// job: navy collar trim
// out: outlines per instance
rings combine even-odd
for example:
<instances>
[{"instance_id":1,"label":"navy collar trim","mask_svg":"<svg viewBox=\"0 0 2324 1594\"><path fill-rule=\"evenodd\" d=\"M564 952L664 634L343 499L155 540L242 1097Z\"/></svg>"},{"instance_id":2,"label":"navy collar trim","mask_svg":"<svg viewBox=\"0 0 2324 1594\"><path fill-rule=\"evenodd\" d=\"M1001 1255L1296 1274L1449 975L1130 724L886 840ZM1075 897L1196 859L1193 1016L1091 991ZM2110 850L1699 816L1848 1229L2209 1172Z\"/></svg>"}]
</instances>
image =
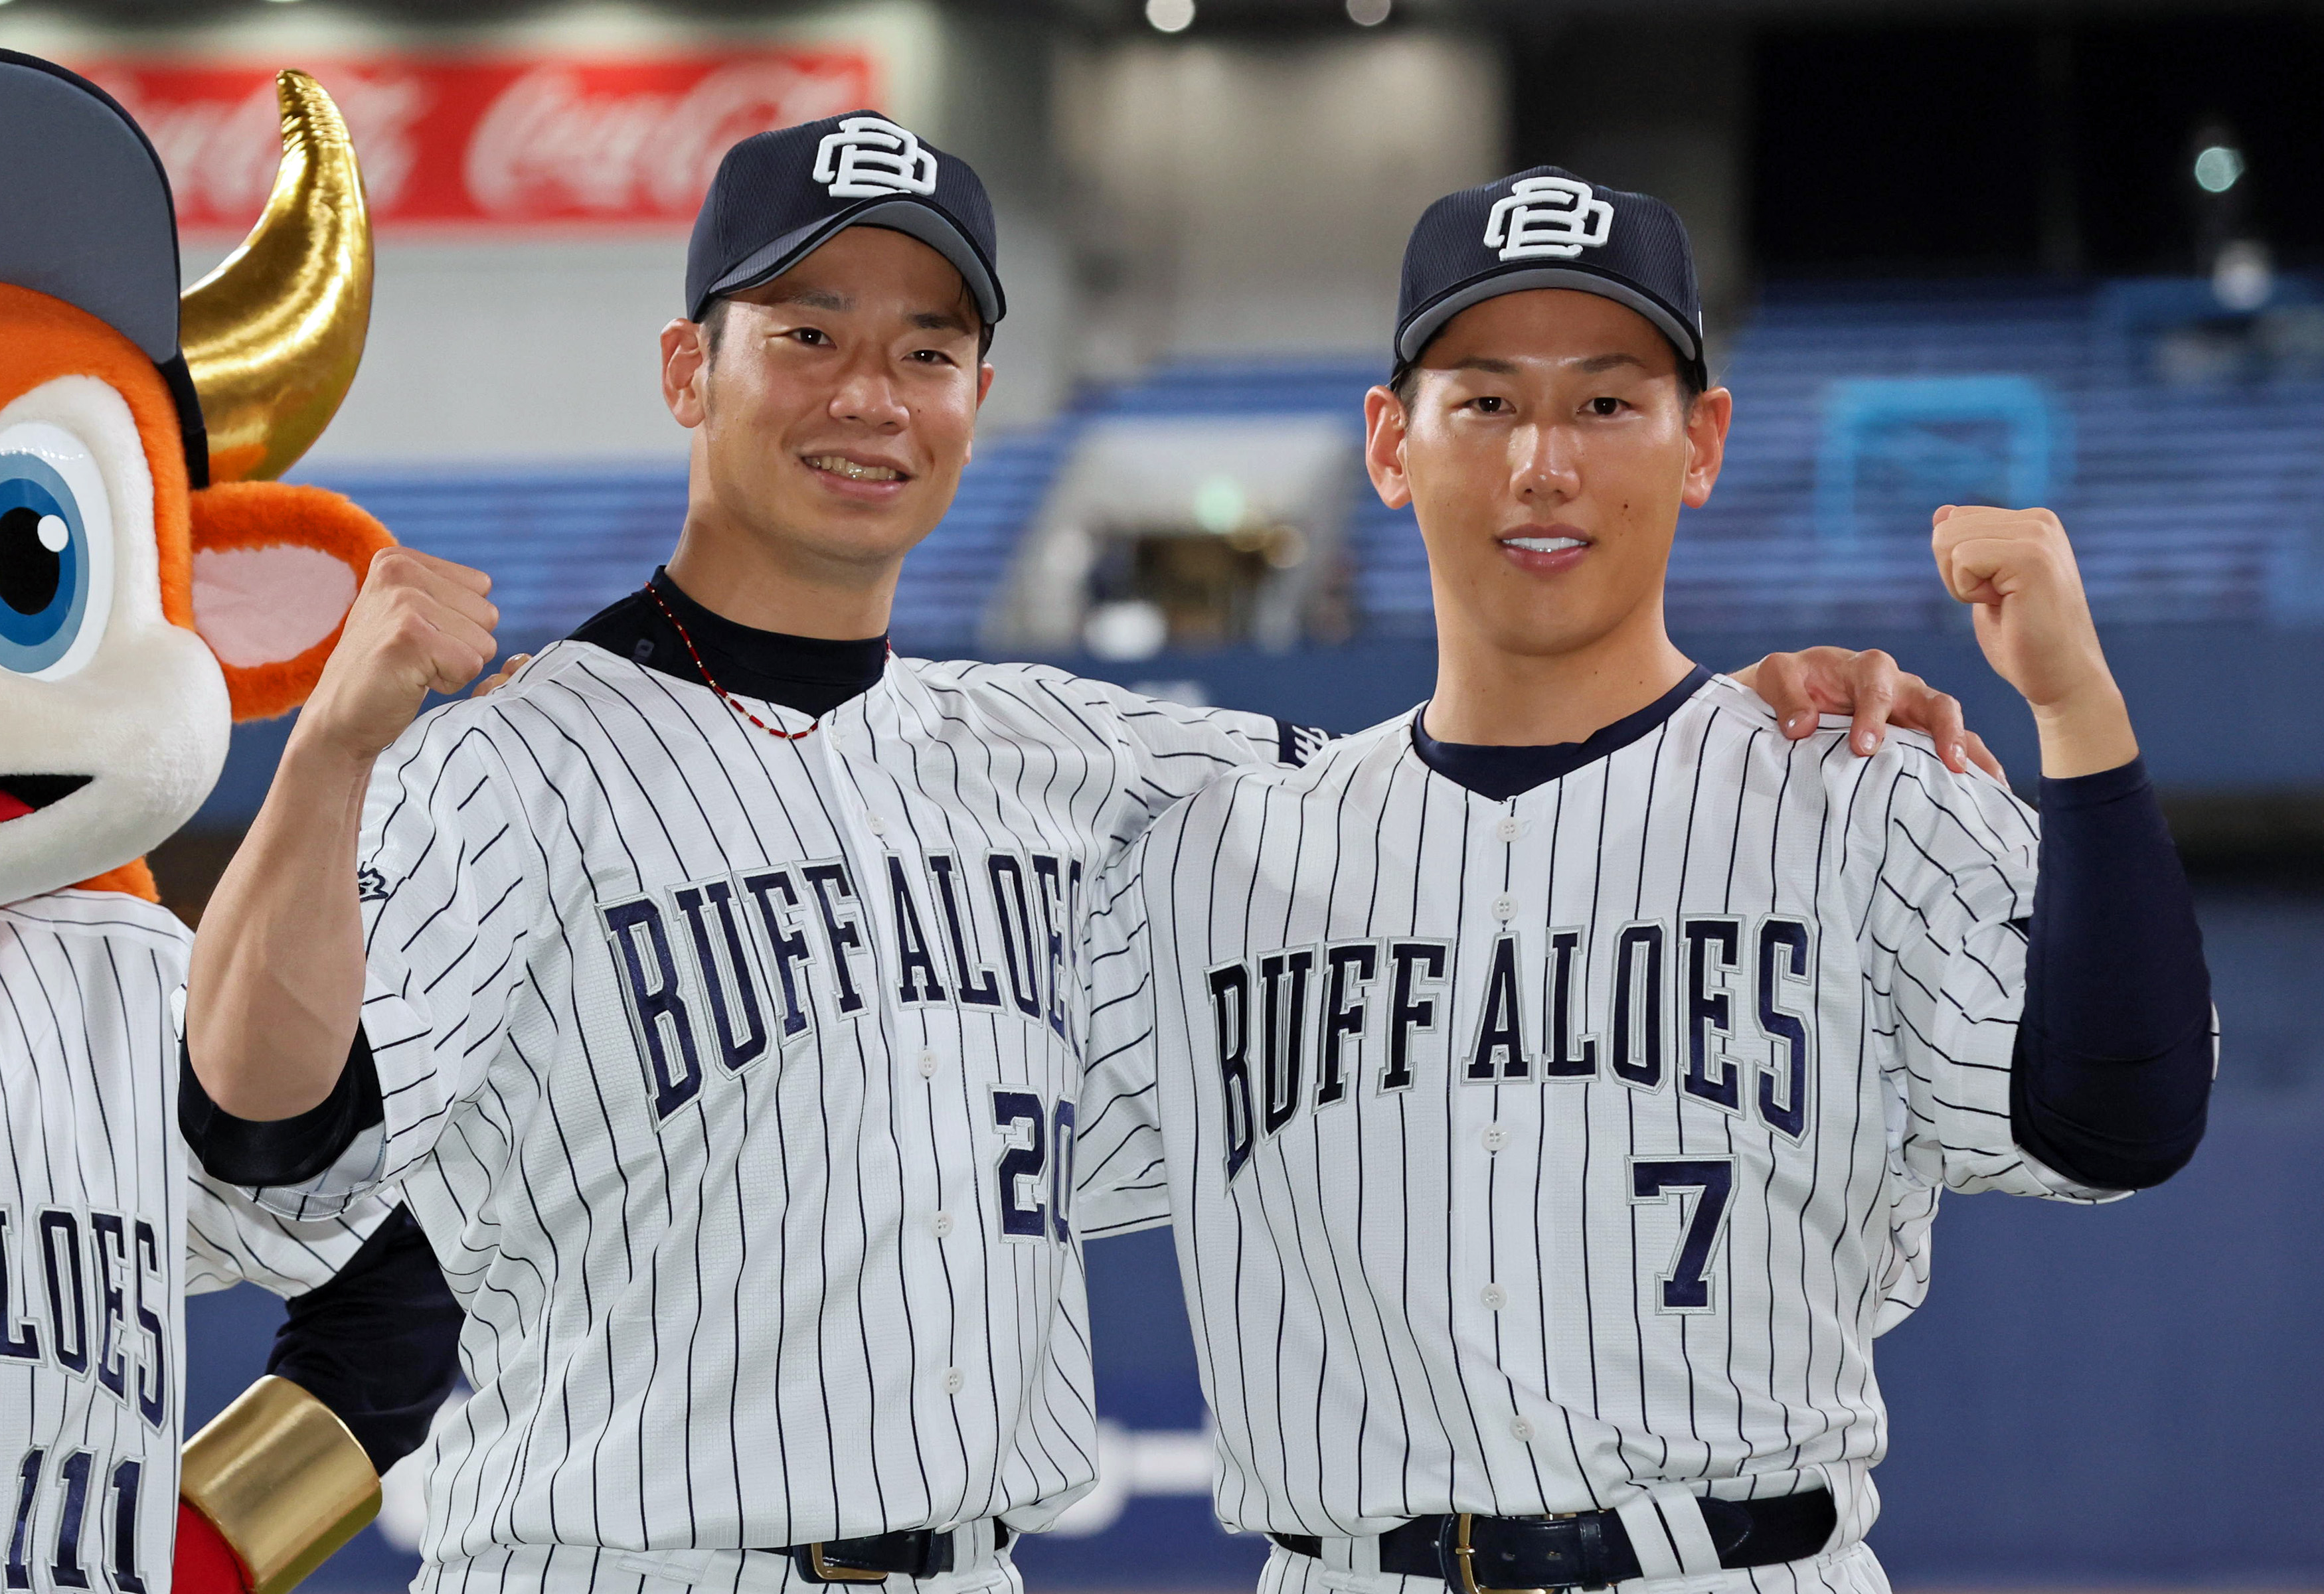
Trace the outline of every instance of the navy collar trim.
<instances>
[{"instance_id":1,"label":"navy collar trim","mask_svg":"<svg viewBox=\"0 0 2324 1594\"><path fill-rule=\"evenodd\" d=\"M1713 677L1709 669L1697 665L1674 687L1648 705L1606 726L1582 742L1531 746L1461 744L1437 741L1424 730L1425 704L1413 714L1410 727L1416 754L1434 772L1491 801L1504 801L1547 782L1559 779L1636 742L1659 727Z\"/></svg>"},{"instance_id":2,"label":"navy collar trim","mask_svg":"<svg viewBox=\"0 0 2324 1594\"><path fill-rule=\"evenodd\" d=\"M656 569L650 584L689 633L719 686L738 696L769 702L817 716L863 693L883 677L890 651L887 637L842 640L801 637L749 628L711 612L680 589L661 567ZM633 592L592 618L575 631L571 640L589 643L679 680L703 686L703 677L675 628L645 592Z\"/></svg>"}]
</instances>

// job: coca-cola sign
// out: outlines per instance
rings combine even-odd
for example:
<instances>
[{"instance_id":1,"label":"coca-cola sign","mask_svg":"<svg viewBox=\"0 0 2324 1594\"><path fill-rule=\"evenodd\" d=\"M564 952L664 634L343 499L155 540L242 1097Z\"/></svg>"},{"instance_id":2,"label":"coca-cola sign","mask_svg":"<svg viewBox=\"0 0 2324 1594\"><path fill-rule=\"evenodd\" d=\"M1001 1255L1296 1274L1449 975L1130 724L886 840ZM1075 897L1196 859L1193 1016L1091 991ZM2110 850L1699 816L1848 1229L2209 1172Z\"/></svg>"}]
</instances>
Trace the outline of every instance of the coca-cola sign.
<instances>
[{"instance_id":1,"label":"coca-cola sign","mask_svg":"<svg viewBox=\"0 0 2324 1594\"><path fill-rule=\"evenodd\" d=\"M386 56L218 65L115 59L75 64L125 104L152 138L171 178L180 225L190 231L245 229L258 215L281 156L272 73L291 64L315 75L342 109L357 148L376 225L387 230L401 226L683 226L690 223L720 158L733 143L756 133L880 104L874 63L863 50L763 48L743 51L618 61L548 57Z\"/></svg>"}]
</instances>

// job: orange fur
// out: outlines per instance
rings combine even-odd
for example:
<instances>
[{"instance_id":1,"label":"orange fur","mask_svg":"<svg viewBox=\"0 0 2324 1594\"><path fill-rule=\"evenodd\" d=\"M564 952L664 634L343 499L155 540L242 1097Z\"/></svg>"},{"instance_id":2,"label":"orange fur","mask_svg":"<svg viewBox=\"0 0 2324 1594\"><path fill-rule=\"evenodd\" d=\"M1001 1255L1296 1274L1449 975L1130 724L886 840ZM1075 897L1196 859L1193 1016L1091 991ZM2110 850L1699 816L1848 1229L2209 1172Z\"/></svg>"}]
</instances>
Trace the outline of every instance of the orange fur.
<instances>
[{"instance_id":1,"label":"orange fur","mask_svg":"<svg viewBox=\"0 0 2324 1594\"><path fill-rule=\"evenodd\" d=\"M154 487L154 511L163 613L172 623L192 629L191 562L187 478L178 416L163 380L151 361L122 334L86 312L34 290L0 282L0 404L60 376L88 375L105 382L123 396L136 424ZM115 891L159 902L153 876L140 858L83 882L77 889Z\"/></svg>"},{"instance_id":2,"label":"orange fur","mask_svg":"<svg viewBox=\"0 0 2324 1594\"><path fill-rule=\"evenodd\" d=\"M106 382L125 400L139 432L154 489L153 517L159 548L161 607L168 621L193 630L188 480L178 415L161 375L149 359L124 336L94 317L50 296L13 285L0 286L0 404L60 376L88 375Z\"/></svg>"},{"instance_id":3,"label":"orange fur","mask_svg":"<svg viewBox=\"0 0 2324 1594\"><path fill-rule=\"evenodd\" d=\"M395 542L383 524L343 495L317 487L271 483L225 483L197 492L191 498L192 541L200 550L212 551L282 545L304 546L333 556L350 567L360 587L374 555ZM276 717L300 705L312 690L342 631L335 627L329 635L294 659L246 668L221 663L237 721Z\"/></svg>"},{"instance_id":4,"label":"orange fur","mask_svg":"<svg viewBox=\"0 0 2324 1594\"><path fill-rule=\"evenodd\" d=\"M104 322L49 295L0 282L0 404L60 376L86 375L105 382L124 399L137 428L153 485L153 511L162 613L171 623L193 631L192 552L198 533L203 548L221 549L289 543L315 548L350 564L360 584L373 554L394 542L383 525L342 496L316 487L234 482L189 493L177 410L158 369L132 342ZM236 720L273 717L297 706L311 690L340 633L338 629L296 659L248 669L222 665ZM139 858L84 882L78 889L118 891L154 902L160 899L150 868Z\"/></svg>"},{"instance_id":5,"label":"orange fur","mask_svg":"<svg viewBox=\"0 0 2324 1594\"><path fill-rule=\"evenodd\" d=\"M115 891L128 894L150 902L159 903L160 898L153 876L145 861L141 857L80 883L71 889L96 891Z\"/></svg>"}]
</instances>

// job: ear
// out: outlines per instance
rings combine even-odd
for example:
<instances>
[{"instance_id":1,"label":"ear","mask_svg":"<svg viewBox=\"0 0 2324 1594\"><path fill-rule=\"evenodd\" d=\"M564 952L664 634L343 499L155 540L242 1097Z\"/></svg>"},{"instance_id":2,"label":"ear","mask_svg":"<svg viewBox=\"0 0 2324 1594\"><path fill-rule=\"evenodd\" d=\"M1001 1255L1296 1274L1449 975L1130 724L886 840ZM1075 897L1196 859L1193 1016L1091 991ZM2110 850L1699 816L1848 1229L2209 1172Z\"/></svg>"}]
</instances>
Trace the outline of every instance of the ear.
<instances>
[{"instance_id":1,"label":"ear","mask_svg":"<svg viewBox=\"0 0 2324 1594\"><path fill-rule=\"evenodd\" d=\"M678 423L690 430L700 427L706 415L699 380L708 362L707 342L701 325L682 318L670 321L659 336L661 362L661 386L666 405Z\"/></svg>"},{"instance_id":2,"label":"ear","mask_svg":"<svg viewBox=\"0 0 2324 1594\"><path fill-rule=\"evenodd\" d=\"M220 661L236 721L274 717L301 705L321 674L374 555L395 542L383 525L343 496L314 486L254 482L217 484L190 494L194 627Z\"/></svg>"},{"instance_id":3,"label":"ear","mask_svg":"<svg viewBox=\"0 0 2324 1594\"><path fill-rule=\"evenodd\" d=\"M1382 502L1390 509L1402 508L1413 501L1403 453L1408 419L1403 402L1390 388L1381 384L1368 391L1365 400L1365 461L1367 472Z\"/></svg>"},{"instance_id":4,"label":"ear","mask_svg":"<svg viewBox=\"0 0 2324 1594\"><path fill-rule=\"evenodd\" d=\"M1732 417L1732 396L1729 390L1716 387L1699 395L1686 418L1688 456L1681 502L1689 508L1702 508L1708 502L1723 465L1724 447Z\"/></svg>"}]
</instances>

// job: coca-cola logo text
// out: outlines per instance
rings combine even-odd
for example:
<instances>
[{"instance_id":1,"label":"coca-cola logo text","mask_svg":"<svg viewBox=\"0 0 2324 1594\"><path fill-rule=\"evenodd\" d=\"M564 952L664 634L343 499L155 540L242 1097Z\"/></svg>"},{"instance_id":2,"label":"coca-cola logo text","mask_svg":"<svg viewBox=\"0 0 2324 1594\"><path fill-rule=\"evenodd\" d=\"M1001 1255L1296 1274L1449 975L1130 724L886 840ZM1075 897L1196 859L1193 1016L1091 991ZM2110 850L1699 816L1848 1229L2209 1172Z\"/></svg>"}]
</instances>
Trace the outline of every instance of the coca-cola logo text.
<instances>
[{"instance_id":1,"label":"coca-cola logo text","mask_svg":"<svg viewBox=\"0 0 2324 1594\"><path fill-rule=\"evenodd\" d=\"M213 65L115 60L77 63L126 106L152 139L170 174L183 228L245 229L261 209L281 156L272 75L278 63L311 71L342 109L360 156L375 225L466 224L504 228L548 224L683 225L689 223L725 150L751 134L879 104L873 61L865 51L765 49L736 53L622 62L549 58L380 58Z\"/></svg>"}]
</instances>

